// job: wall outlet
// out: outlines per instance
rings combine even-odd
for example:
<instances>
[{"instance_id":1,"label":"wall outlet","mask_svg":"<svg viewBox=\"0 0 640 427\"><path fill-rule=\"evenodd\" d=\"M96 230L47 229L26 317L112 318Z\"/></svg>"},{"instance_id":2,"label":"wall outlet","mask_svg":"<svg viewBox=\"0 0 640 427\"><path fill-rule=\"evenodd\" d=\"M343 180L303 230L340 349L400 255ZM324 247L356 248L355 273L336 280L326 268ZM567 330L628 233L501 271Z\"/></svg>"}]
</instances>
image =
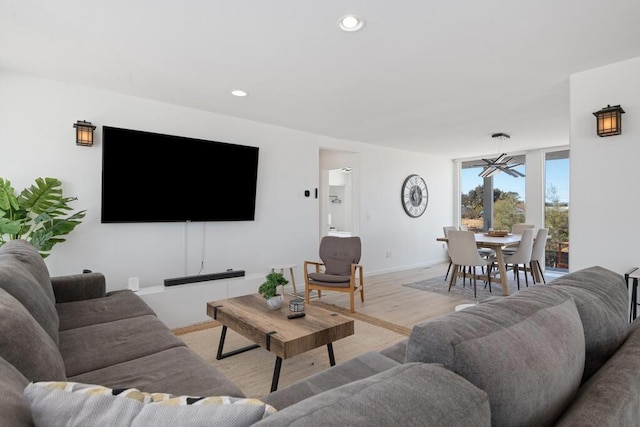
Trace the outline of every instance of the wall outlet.
<instances>
[{"instance_id":1,"label":"wall outlet","mask_svg":"<svg viewBox=\"0 0 640 427\"><path fill-rule=\"evenodd\" d=\"M386 258L391 258L392 254L390 251L387 251L386 254Z\"/></svg>"}]
</instances>

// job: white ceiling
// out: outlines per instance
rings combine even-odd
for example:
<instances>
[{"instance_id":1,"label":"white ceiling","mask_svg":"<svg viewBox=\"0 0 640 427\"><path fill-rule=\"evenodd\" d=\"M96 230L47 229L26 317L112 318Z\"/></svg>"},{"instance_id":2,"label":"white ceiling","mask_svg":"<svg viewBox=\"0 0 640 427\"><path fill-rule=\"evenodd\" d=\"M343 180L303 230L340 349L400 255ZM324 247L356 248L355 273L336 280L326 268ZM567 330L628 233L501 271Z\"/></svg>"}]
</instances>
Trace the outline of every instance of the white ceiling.
<instances>
[{"instance_id":1,"label":"white ceiling","mask_svg":"<svg viewBox=\"0 0 640 427\"><path fill-rule=\"evenodd\" d=\"M0 69L36 75L334 137L457 158L489 154L499 151L490 134L503 131L512 137L503 150L513 152L533 148L569 144L569 74L640 56L640 0L446 0L180 0L0 0ZM361 32L347 33L338 30L337 19L349 12L363 16L367 25ZM231 97L231 89L244 89L251 94L246 98ZM606 105L593 105L594 112Z\"/></svg>"}]
</instances>

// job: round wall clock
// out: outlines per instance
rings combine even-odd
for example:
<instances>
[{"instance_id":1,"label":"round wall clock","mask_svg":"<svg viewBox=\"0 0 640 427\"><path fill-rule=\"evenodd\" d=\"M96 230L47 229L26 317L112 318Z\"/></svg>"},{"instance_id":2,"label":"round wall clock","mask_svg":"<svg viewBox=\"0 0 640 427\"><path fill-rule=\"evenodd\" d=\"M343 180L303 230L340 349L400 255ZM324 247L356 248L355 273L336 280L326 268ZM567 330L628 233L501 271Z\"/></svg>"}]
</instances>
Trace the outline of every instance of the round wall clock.
<instances>
[{"instance_id":1,"label":"round wall clock","mask_svg":"<svg viewBox=\"0 0 640 427\"><path fill-rule=\"evenodd\" d=\"M428 190L424 179L418 175L412 174L405 179L402 186L401 197L402 205L406 213L411 217L416 218L422 215L426 209L428 202Z\"/></svg>"}]
</instances>

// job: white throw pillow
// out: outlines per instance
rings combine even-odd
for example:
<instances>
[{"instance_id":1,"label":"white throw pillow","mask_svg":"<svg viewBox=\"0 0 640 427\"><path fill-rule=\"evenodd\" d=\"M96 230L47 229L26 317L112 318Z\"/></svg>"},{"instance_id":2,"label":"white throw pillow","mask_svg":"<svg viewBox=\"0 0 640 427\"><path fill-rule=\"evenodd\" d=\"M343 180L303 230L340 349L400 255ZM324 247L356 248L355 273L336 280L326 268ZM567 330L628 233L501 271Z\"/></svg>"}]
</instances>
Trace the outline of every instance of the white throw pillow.
<instances>
[{"instance_id":1,"label":"white throw pillow","mask_svg":"<svg viewBox=\"0 0 640 427\"><path fill-rule=\"evenodd\" d=\"M191 396L177 396L165 393L145 393L134 388L128 389L113 389L102 386L72 382L31 382L25 389L24 394L32 412L35 427L44 426L117 425L122 426L209 426L213 425L236 426L249 426L271 414L276 412L275 408L257 399L222 396L203 397Z\"/></svg>"}]
</instances>

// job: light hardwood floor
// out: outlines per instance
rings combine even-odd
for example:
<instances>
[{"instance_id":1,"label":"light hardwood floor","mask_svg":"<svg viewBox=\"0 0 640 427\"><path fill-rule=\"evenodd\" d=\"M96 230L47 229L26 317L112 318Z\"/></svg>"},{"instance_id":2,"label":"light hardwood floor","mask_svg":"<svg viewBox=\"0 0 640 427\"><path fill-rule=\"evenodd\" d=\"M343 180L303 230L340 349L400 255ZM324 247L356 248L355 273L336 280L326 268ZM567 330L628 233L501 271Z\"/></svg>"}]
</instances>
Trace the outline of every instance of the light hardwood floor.
<instances>
[{"instance_id":1,"label":"light hardwood floor","mask_svg":"<svg viewBox=\"0 0 640 427\"><path fill-rule=\"evenodd\" d=\"M365 303L360 302L359 294L355 297L355 311L364 314L408 328L421 321L438 317L454 311L455 307L460 304L468 303L468 301L457 297L416 290L402 285L416 282L436 277L444 277L449 263L444 263L429 267L412 269L372 276L367 276L365 268ZM322 293L322 301L344 308L349 310L349 295L344 293L327 291ZM301 280L302 290L305 282ZM310 299L312 304L317 299ZM443 287L447 286L443 279Z\"/></svg>"}]
</instances>

